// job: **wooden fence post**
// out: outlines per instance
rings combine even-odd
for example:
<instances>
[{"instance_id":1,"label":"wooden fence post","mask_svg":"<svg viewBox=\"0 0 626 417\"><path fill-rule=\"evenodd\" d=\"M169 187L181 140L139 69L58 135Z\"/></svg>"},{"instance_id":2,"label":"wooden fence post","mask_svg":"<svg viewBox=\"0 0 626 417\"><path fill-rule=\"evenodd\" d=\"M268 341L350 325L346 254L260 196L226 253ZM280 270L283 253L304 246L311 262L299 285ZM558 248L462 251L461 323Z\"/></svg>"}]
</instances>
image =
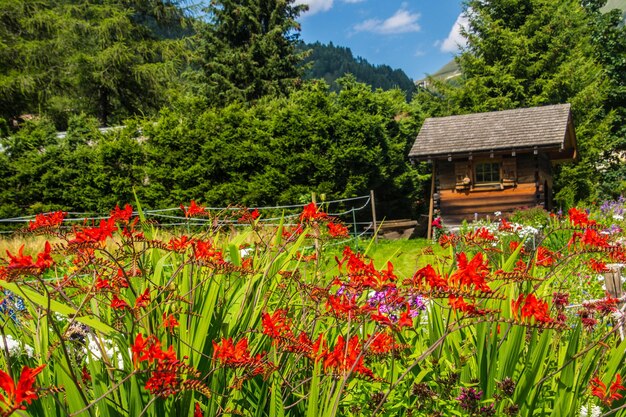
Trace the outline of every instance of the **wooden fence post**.
<instances>
[{"instance_id":1,"label":"wooden fence post","mask_svg":"<svg viewBox=\"0 0 626 417\"><path fill-rule=\"evenodd\" d=\"M370 197L372 212L372 223L375 236L375 243L378 243L378 237L377 233L378 229L377 224L377 218L376 213L375 198L374 191L370 189Z\"/></svg>"}]
</instances>

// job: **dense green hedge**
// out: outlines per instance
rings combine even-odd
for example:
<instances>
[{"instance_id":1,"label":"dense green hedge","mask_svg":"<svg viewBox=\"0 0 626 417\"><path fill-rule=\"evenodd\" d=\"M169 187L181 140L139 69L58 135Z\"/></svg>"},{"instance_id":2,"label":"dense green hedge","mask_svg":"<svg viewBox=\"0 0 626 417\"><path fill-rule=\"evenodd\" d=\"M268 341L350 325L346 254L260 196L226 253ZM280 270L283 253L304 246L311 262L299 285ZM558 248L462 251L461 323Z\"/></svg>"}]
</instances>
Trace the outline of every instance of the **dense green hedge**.
<instances>
[{"instance_id":1,"label":"dense green hedge","mask_svg":"<svg viewBox=\"0 0 626 417\"><path fill-rule=\"evenodd\" d=\"M341 93L330 93L326 84L315 81L287 98L265 99L252 106L234 105L214 109L201 102L190 100L164 110L155 118L128 120L125 128L105 134L98 132L95 121L84 116L72 118L66 138L58 138L52 124L45 120L31 121L15 134L2 140L3 152L0 156L0 218L58 209L103 212L116 205L133 201L132 190L135 186L142 203L151 208L171 207L193 199L209 205L236 203L255 205L282 204L306 201L313 192L326 194L328 199L359 196L375 189L381 215L406 216L415 212L424 179L419 167L411 168L406 155L422 119L417 106L407 104L401 91L372 92L368 86L346 77Z\"/></svg>"}]
</instances>

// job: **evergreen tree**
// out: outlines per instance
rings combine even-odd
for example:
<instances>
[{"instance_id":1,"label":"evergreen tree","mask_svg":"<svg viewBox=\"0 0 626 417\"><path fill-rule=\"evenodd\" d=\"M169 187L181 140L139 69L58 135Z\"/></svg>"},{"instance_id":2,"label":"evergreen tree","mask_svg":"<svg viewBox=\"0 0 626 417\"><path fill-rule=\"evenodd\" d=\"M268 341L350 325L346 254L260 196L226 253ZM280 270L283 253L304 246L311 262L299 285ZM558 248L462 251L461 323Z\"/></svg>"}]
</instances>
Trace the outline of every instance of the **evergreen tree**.
<instances>
[{"instance_id":1,"label":"evergreen tree","mask_svg":"<svg viewBox=\"0 0 626 417\"><path fill-rule=\"evenodd\" d=\"M71 115L85 112L98 117L101 124L119 123L122 118L135 114L148 112L165 104L165 87L175 80L185 58L184 40L186 15L179 2L166 0L120 0L100 1L68 0L26 1L0 0L0 34L3 40L0 44L0 116L11 120L24 113L46 114L54 118L59 127L64 128Z\"/></svg>"},{"instance_id":2,"label":"evergreen tree","mask_svg":"<svg viewBox=\"0 0 626 417\"><path fill-rule=\"evenodd\" d=\"M201 43L204 55L204 70L207 86L206 96L215 104L252 101L266 95L278 96L286 94L288 90L301 75L298 63L302 58L302 54L296 52L296 43L298 39L300 27L296 20L300 13L308 9L306 5L294 5L295 0L212 0L206 10L210 23L202 26L201 35Z\"/></svg>"}]
</instances>

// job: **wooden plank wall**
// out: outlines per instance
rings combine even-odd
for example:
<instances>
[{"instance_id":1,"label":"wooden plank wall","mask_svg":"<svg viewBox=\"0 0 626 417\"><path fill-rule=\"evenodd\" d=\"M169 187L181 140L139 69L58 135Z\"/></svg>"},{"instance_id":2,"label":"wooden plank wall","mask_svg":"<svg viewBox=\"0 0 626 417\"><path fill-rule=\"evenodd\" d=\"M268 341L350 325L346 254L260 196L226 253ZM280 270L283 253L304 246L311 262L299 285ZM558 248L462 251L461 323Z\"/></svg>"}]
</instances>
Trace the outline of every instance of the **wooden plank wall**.
<instances>
[{"instance_id":1,"label":"wooden plank wall","mask_svg":"<svg viewBox=\"0 0 626 417\"><path fill-rule=\"evenodd\" d=\"M534 207L536 204L536 192L534 180L531 184L520 184L516 187L502 190L490 190L466 192L456 192L453 190L442 190L439 192L440 196L440 204L441 214L445 223L452 224L457 224L465 220L472 221L477 213L479 218L483 218L488 215L493 217L495 211L500 211L506 214L523 207Z\"/></svg>"},{"instance_id":2,"label":"wooden plank wall","mask_svg":"<svg viewBox=\"0 0 626 417\"><path fill-rule=\"evenodd\" d=\"M481 189L476 187L466 190L455 190L458 172L466 166L469 176L473 178L472 165L473 161L466 160L442 161L437 161L437 176L436 187L439 198L439 208L444 221L453 224L459 223L463 220L473 220L476 214L480 219L486 216L492 216L495 211L509 213L519 208L532 207L539 205L545 205L546 198L551 199L549 191L546 196L545 187L547 182L548 189L552 189L552 178L550 161L546 154L522 153L514 157L507 155L497 158L510 170L515 170L517 181L516 187L500 189ZM516 162L510 160L514 158Z\"/></svg>"}]
</instances>

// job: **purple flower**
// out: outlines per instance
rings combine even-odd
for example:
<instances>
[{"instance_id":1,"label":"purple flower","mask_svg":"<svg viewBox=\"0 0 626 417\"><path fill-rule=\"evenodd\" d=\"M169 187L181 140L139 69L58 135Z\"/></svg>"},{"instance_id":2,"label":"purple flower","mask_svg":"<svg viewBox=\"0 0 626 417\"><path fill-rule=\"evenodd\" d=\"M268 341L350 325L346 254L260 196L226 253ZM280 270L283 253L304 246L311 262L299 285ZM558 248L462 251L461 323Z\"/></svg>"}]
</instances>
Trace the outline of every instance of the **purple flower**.
<instances>
[{"instance_id":1,"label":"purple flower","mask_svg":"<svg viewBox=\"0 0 626 417\"><path fill-rule=\"evenodd\" d=\"M461 387L461 393L456 399L460 404L461 408L470 412L475 411L478 409L479 402L482 396L482 391L477 391L472 387L469 388Z\"/></svg>"}]
</instances>

